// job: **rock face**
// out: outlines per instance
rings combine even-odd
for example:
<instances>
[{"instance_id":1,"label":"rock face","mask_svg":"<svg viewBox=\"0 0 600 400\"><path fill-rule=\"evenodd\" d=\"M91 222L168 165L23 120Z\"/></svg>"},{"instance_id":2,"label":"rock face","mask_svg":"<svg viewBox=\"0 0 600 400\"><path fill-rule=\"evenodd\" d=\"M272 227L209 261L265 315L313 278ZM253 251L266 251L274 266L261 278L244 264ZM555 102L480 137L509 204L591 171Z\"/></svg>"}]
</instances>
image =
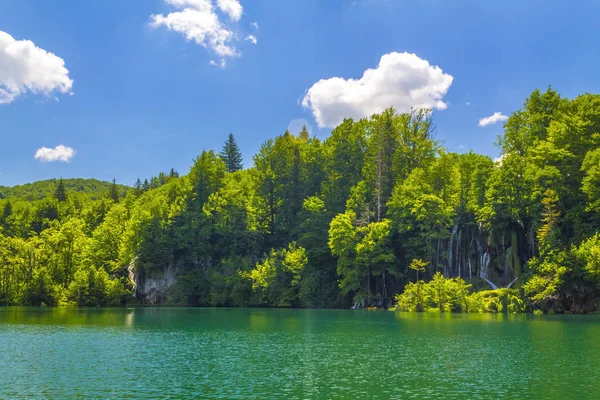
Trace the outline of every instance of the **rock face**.
<instances>
[{"instance_id":1,"label":"rock face","mask_svg":"<svg viewBox=\"0 0 600 400\"><path fill-rule=\"evenodd\" d=\"M133 274L134 292L136 297L142 304L155 305L163 304L166 300L168 291L176 282L177 268L171 263L165 266L162 272L155 272L148 276L140 275L135 268L131 268L135 271Z\"/></svg>"}]
</instances>

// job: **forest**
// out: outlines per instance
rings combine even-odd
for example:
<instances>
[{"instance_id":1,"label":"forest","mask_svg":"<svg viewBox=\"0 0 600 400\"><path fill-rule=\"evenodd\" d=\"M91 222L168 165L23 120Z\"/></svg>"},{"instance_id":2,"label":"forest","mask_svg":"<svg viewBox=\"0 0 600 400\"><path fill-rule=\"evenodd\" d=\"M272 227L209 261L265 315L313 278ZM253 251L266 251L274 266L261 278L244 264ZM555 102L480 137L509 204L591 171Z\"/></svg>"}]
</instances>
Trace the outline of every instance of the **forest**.
<instances>
[{"instance_id":1,"label":"forest","mask_svg":"<svg viewBox=\"0 0 600 400\"><path fill-rule=\"evenodd\" d=\"M305 128L297 136L287 132L263 143L250 168L244 168L240 149L231 133L220 151L203 150L185 176L173 170L139 181L132 187L91 180L56 179L12 188L0 187L0 305L122 306L127 305L241 306L342 308L393 307L400 310L421 311L589 313L595 311L600 293L600 95L586 93L568 100L549 87L545 92L536 89L507 121L497 143L502 155L498 160L472 152L461 154L448 152L436 138L432 112L418 108L402 114L391 108L362 120L345 119L325 140L310 136Z\"/></svg>"}]
</instances>

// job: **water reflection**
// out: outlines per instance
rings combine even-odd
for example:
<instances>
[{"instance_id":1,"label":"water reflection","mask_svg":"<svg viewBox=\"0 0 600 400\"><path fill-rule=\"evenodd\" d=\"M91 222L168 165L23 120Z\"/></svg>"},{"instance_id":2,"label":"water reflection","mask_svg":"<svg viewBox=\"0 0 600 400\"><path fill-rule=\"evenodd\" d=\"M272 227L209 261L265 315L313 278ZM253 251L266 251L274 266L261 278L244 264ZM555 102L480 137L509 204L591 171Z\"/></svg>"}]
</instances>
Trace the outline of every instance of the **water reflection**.
<instances>
[{"instance_id":1,"label":"water reflection","mask_svg":"<svg viewBox=\"0 0 600 400\"><path fill-rule=\"evenodd\" d=\"M130 309L114 308L116 309L104 308L100 309L94 308L39 307L0 307L0 324L52 325L77 326L120 326L133 324L133 319L134 309ZM131 323L126 323L128 318Z\"/></svg>"},{"instance_id":2,"label":"water reflection","mask_svg":"<svg viewBox=\"0 0 600 400\"><path fill-rule=\"evenodd\" d=\"M179 309L159 308L111 309L0 308L0 375L11 387L0 385L0 398L28 397L35 398L89 398L92 394L108 398L340 398L560 398L594 398L600 387L600 327L598 317L563 316L537 317L523 315L477 314L472 315L314 310L212 309Z\"/></svg>"}]
</instances>

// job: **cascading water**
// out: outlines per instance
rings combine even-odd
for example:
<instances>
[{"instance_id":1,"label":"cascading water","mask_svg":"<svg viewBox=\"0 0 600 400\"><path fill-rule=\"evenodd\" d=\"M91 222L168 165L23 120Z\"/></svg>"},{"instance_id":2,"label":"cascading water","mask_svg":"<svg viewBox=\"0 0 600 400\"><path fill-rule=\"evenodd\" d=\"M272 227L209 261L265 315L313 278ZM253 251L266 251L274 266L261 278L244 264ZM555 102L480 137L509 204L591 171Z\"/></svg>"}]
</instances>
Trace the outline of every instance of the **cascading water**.
<instances>
[{"instance_id":1,"label":"cascading water","mask_svg":"<svg viewBox=\"0 0 600 400\"><path fill-rule=\"evenodd\" d=\"M483 278L487 278L488 274L488 267L490 262L490 258L489 253L485 252L481 255L480 262L480 277Z\"/></svg>"},{"instance_id":2,"label":"cascading water","mask_svg":"<svg viewBox=\"0 0 600 400\"><path fill-rule=\"evenodd\" d=\"M458 277L461 277L461 260L460 256L461 240L462 230L463 229L459 230L457 244L456 255L457 263Z\"/></svg>"},{"instance_id":3,"label":"cascading water","mask_svg":"<svg viewBox=\"0 0 600 400\"><path fill-rule=\"evenodd\" d=\"M472 278L472 270L471 257L468 258L469 275L468 277L469 279Z\"/></svg>"},{"instance_id":4,"label":"cascading water","mask_svg":"<svg viewBox=\"0 0 600 400\"><path fill-rule=\"evenodd\" d=\"M452 231L449 243L448 254L448 265L447 278L452 273L453 263L453 240L457 233L457 229L458 229L457 225L455 225L452 230Z\"/></svg>"},{"instance_id":5,"label":"cascading water","mask_svg":"<svg viewBox=\"0 0 600 400\"><path fill-rule=\"evenodd\" d=\"M440 247L441 241L438 237L437 242L436 259L436 271L437 271L440 265Z\"/></svg>"},{"instance_id":6,"label":"cascading water","mask_svg":"<svg viewBox=\"0 0 600 400\"><path fill-rule=\"evenodd\" d=\"M479 265L479 277L487 279L488 273L488 269L490 262L490 258L489 254L485 249L483 243L483 235L482 226L480 222L477 238L477 249Z\"/></svg>"}]
</instances>

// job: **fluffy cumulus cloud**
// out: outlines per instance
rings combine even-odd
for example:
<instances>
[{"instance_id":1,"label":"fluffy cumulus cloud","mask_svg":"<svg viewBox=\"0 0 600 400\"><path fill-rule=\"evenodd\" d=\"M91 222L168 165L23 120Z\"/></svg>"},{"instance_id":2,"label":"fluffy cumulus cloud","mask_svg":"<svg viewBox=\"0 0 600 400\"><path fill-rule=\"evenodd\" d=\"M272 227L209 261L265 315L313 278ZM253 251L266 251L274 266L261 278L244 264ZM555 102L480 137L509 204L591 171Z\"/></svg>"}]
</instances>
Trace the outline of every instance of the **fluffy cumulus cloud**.
<instances>
[{"instance_id":1,"label":"fluffy cumulus cloud","mask_svg":"<svg viewBox=\"0 0 600 400\"><path fill-rule=\"evenodd\" d=\"M382 56L378 66L373 69L367 69L359 79L335 77L318 81L307 91L302 101L302 105L312 111L319 127L336 127L346 116L356 119L366 117L392 106L401 112L408 111L411 107L435 109L442 110L447 108L447 104L442 100L453 82L453 77L437 66L433 66L426 60L419 58L416 54L391 52Z\"/></svg>"},{"instance_id":2,"label":"fluffy cumulus cloud","mask_svg":"<svg viewBox=\"0 0 600 400\"><path fill-rule=\"evenodd\" d=\"M508 116L504 115L500 112L495 112L494 114L488 117L482 118L479 121L479 126L482 127L495 124L502 121L506 121L508 118Z\"/></svg>"},{"instance_id":3,"label":"fluffy cumulus cloud","mask_svg":"<svg viewBox=\"0 0 600 400\"><path fill-rule=\"evenodd\" d=\"M17 40L7 33L0 30L0 104L9 104L18 96L28 92L50 95L54 92L65 93L71 93L73 82L69 77L69 72L65 67L65 63L63 59L37 46L29 40Z\"/></svg>"},{"instance_id":4,"label":"fluffy cumulus cloud","mask_svg":"<svg viewBox=\"0 0 600 400\"><path fill-rule=\"evenodd\" d=\"M67 162L71 161L74 156L76 152L73 148L62 145L59 145L53 148L42 147L36 151L34 158L40 161L45 162Z\"/></svg>"},{"instance_id":5,"label":"fluffy cumulus cloud","mask_svg":"<svg viewBox=\"0 0 600 400\"><path fill-rule=\"evenodd\" d=\"M253 35L249 35L244 39L250 41L254 44L257 44L257 38Z\"/></svg>"},{"instance_id":6,"label":"fluffy cumulus cloud","mask_svg":"<svg viewBox=\"0 0 600 400\"><path fill-rule=\"evenodd\" d=\"M238 0L182 0L164 0L176 10L166 15L150 15L150 26L155 28L162 27L183 34L186 38L210 50L219 57L219 61L211 60L211 64L225 67L227 58L239 56L239 52L235 45L239 39L235 31L243 13L243 7Z\"/></svg>"}]
</instances>

